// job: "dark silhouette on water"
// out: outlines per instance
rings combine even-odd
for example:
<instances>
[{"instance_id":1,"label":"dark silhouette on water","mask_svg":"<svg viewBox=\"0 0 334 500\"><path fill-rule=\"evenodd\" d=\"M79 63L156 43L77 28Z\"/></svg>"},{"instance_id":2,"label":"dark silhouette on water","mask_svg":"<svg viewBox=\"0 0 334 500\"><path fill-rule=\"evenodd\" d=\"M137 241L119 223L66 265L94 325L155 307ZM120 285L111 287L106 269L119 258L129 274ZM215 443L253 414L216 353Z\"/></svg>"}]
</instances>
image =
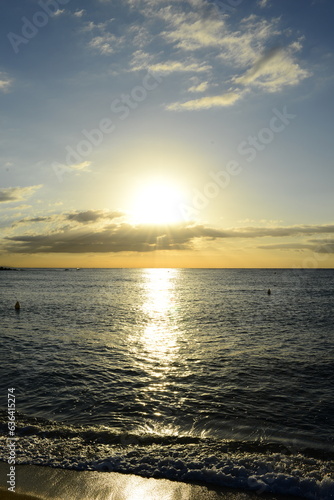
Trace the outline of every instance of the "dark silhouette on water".
<instances>
[{"instance_id":1,"label":"dark silhouette on water","mask_svg":"<svg viewBox=\"0 0 334 500\"><path fill-rule=\"evenodd\" d=\"M269 288L267 292L269 296L270 294L271 296L271 289Z\"/></svg>"},{"instance_id":2,"label":"dark silhouette on water","mask_svg":"<svg viewBox=\"0 0 334 500\"><path fill-rule=\"evenodd\" d=\"M15 310L18 310L16 311L20 310L20 303L17 301L15 305Z\"/></svg>"}]
</instances>

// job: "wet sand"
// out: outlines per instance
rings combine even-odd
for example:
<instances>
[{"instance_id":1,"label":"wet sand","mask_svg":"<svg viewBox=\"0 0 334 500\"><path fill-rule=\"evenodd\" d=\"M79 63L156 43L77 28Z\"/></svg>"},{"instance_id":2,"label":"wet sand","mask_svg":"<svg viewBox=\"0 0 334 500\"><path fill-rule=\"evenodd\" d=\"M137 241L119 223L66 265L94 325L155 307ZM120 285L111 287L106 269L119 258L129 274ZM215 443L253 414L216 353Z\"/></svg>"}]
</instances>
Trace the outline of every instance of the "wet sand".
<instances>
[{"instance_id":1,"label":"wet sand","mask_svg":"<svg viewBox=\"0 0 334 500\"><path fill-rule=\"evenodd\" d=\"M0 463L0 499L5 500L120 500L253 500L257 499L284 500L292 500L293 497L240 492L241 491L222 488L209 487L198 484L191 484L160 479L146 478L129 474L110 473L86 471L80 472L41 466L16 466L16 494L8 492L6 484L8 469L7 463Z\"/></svg>"}]
</instances>

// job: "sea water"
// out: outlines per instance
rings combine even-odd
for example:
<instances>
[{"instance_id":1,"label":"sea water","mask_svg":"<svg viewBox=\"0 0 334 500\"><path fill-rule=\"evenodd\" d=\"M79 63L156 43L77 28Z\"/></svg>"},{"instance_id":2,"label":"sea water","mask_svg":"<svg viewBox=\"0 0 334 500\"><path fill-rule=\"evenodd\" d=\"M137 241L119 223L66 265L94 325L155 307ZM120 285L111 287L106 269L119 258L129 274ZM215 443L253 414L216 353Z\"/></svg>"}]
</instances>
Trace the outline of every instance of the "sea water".
<instances>
[{"instance_id":1,"label":"sea water","mask_svg":"<svg viewBox=\"0 0 334 500\"><path fill-rule=\"evenodd\" d=\"M334 325L334 270L106 269L56 270L51 268L0 272L1 375L0 382L1 459L8 461L7 388L16 388L16 463L46 465L81 470L115 471L183 481L198 481L255 491L290 494L317 500L334 498ZM22 306L18 312L14 308L17 299Z\"/></svg>"}]
</instances>

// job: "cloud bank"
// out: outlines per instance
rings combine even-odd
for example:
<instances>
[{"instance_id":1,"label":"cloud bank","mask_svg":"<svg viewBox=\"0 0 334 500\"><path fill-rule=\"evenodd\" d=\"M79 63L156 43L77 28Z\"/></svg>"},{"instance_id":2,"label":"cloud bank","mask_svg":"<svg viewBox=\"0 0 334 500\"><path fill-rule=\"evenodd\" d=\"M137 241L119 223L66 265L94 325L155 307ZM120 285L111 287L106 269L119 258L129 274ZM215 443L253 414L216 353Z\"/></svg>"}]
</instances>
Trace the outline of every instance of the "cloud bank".
<instances>
[{"instance_id":1,"label":"cloud bank","mask_svg":"<svg viewBox=\"0 0 334 500\"><path fill-rule=\"evenodd\" d=\"M151 252L162 250L187 250L196 248L197 243L235 239L254 239L267 237L278 238L307 237L314 235L329 235L334 234L334 225L310 225L279 227L247 227L227 229L215 228L201 224L187 223L186 222L172 225L136 225L124 222L124 214L116 211L86 210L88 211L75 212L23 219L15 224L33 224L54 223L54 227L48 227L43 230L9 236L3 239L2 243L4 251L12 253L38 254L43 253L70 253L82 254L86 253ZM260 246L263 249L286 249L305 250L309 249L319 252L332 253L334 248L334 240L322 239L298 243L294 242Z\"/></svg>"}]
</instances>

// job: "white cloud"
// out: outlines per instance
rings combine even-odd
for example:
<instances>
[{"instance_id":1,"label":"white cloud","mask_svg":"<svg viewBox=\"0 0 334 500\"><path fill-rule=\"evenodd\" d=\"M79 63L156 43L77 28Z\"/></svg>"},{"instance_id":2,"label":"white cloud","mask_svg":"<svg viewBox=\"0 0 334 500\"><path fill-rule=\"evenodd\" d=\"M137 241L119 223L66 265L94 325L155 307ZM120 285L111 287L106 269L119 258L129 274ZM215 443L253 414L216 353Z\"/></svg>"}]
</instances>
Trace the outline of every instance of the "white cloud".
<instances>
[{"instance_id":1,"label":"white cloud","mask_svg":"<svg viewBox=\"0 0 334 500\"><path fill-rule=\"evenodd\" d=\"M274 19L269 22L252 15L241 22L241 30L237 31L229 31L221 38L220 43L221 50L220 57L224 62L228 62L232 65L236 65L242 68L256 62L259 57L259 53L264 53L268 44L275 36L279 34L278 23L278 19Z\"/></svg>"},{"instance_id":2,"label":"white cloud","mask_svg":"<svg viewBox=\"0 0 334 500\"><path fill-rule=\"evenodd\" d=\"M160 33L168 41L173 43L174 47L187 51L215 48L221 50L220 57L225 60L230 60L234 65L237 61L240 65L248 64L258 58L259 51L264 50L265 44L270 38L280 33L278 28L279 18L267 20L253 14L241 20L237 29L233 29L226 18L217 17L215 10L210 10L204 15L201 9L185 12L171 6L158 9L150 14L167 23L167 29Z\"/></svg>"},{"instance_id":3,"label":"white cloud","mask_svg":"<svg viewBox=\"0 0 334 500\"><path fill-rule=\"evenodd\" d=\"M133 71L137 71L141 70L146 69L152 64L155 58L155 56L146 52L142 50L137 50L133 53L132 57L132 61L130 62L131 70Z\"/></svg>"},{"instance_id":4,"label":"white cloud","mask_svg":"<svg viewBox=\"0 0 334 500\"><path fill-rule=\"evenodd\" d=\"M79 18L83 16L84 15L86 11L83 8L82 10L78 10L73 13L73 14L75 17L79 17Z\"/></svg>"},{"instance_id":5,"label":"white cloud","mask_svg":"<svg viewBox=\"0 0 334 500\"><path fill-rule=\"evenodd\" d=\"M203 98L187 101L182 103L178 102L168 105L166 109L174 111L191 110L197 110L208 109L216 107L227 107L232 105L236 103L242 97L242 93L233 92L229 92L221 95L202 97Z\"/></svg>"},{"instance_id":6,"label":"white cloud","mask_svg":"<svg viewBox=\"0 0 334 500\"><path fill-rule=\"evenodd\" d=\"M163 73L186 72L190 72L194 73L205 72L209 71L211 68L210 66L205 64L191 63L176 61L167 61L164 63L153 64L149 66L149 69L154 72Z\"/></svg>"},{"instance_id":7,"label":"white cloud","mask_svg":"<svg viewBox=\"0 0 334 500\"><path fill-rule=\"evenodd\" d=\"M191 86L188 90L188 91L193 93L202 92L206 91L209 86L209 82L208 84L207 80L196 85Z\"/></svg>"},{"instance_id":8,"label":"white cloud","mask_svg":"<svg viewBox=\"0 0 334 500\"><path fill-rule=\"evenodd\" d=\"M296 43L286 49L277 48L272 50L259 59L252 67L248 69L244 75L234 78L234 83L246 86L255 86L263 89L269 92L274 92L279 91L286 86L296 85L302 80L311 75L308 71L301 68L299 64L294 59L293 52L297 47Z\"/></svg>"},{"instance_id":9,"label":"white cloud","mask_svg":"<svg viewBox=\"0 0 334 500\"><path fill-rule=\"evenodd\" d=\"M132 25L129 29L128 35L132 40L133 46L139 49L143 48L147 45L152 41L154 37L146 27L147 26L137 25Z\"/></svg>"},{"instance_id":10,"label":"white cloud","mask_svg":"<svg viewBox=\"0 0 334 500\"><path fill-rule=\"evenodd\" d=\"M92 37L87 46L103 55L109 55L114 53L124 39L123 35L119 37L109 31L109 25L115 21L115 18L111 18L101 23L95 23L91 21L85 23L81 30L83 32L88 32L92 34Z\"/></svg>"},{"instance_id":11,"label":"white cloud","mask_svg":"<svg viewBox=\"0 0 334 500\"><path fill-rule=\"evenodd\" d=\"M28 198L33 195L36 191L42 187L42 185L32 185L34 186L20 187L12 187L4 188L0 189L0 203L15 202L24 200Z\"/></svg>"},{"instance_id":12,"label":"white cloud","mask_svg":"<svg viewBox=\"0 0 334 500\"><path fill-rule=\"evenodd\" d=\"M88 21L90 22L85 23L83 27L81 29L82 32L90 32L94 30L97 26L93 21Z\"/></svg>"},{"instance_id":13,"label":"white cloud","mask_svg":"<svg viewBox=\"0 0 334 500\"><path fill-rule=\"evenodd\" d=\"M295 86L310 75L309 71L301 67L294 54L301 49L301 40L292 41L287 48L274 49L268 52L267 46L277 35L281 35L279 28L279 19L275 18L270 20L262 19L252 14L240 22L238 30L232 29L227 23L227 19L218 19L208 16L200 20L198 12L184 13L180 14L170 9L160 9L171 31L162 33L167 40L173 42L177 48L188 52L200 49L212 49L210 62L218 58L230 66L239 69L239 75L235 75L232 79L227 77L227 72L225 68L225 84L232 81L235 87L223 95L203 97L203 98L182 103L177 102L167 106L168 110L193 109L206 109L213 107L230 106L239 100L242 94L252 89L260 90L268 92L277 92L288 86ZM210 64L214 80L218 81L217 76L219 65ZM199 87L194 85L188 88L188 92L205 91L207 87ZM241 84L244 88L243 93L238 88ZM259 53L266 54L259 59ZM216 54L219 48L220 53Z\"/></svg>"},{"instance_id":14,"label":"white cloud","mask_svg":"<svg viewBox=\"0 0 334 500\"><path fill-rule=\"evenodd\" d=\"M13 81L11 78L10 79L6 73L0 72L0 91L4 92L4 93L8 92L10 87L11 87Z\"/></svg>"},{"instance_id":15,"label":"white cloud","mask_svg":"<svg viewBox=\"0 0 334 500\"><path fill-rule=\"evenodd\" d=\"M113 53L118 42L118 40L116 36L112 34L108 33L109 34L102 34L104 35L94 37L89 43L89 47L96 50L102 54L104 55L108 55Z\"/></svg>"},{"instance_id":16,"label":"white cloud","mask_svg":"<svg viewBox=\"0 0 334 500\"><path fill-rule=\"evenodd\" d=\"M73 170L84 171L90 171L89 167L91 166L92 162L90 161L86 161L79 163L70 165L70 167L69 168Z\"/></svg>"},{"instance_id":17,"label":"white cloud","mask_svg":"<svg viewBox=\"0 0 334 500\"><path fill-rule=\"evenodd\" d=\"M269 0L258 0L257 4L260 8L264 8L268 6L269 6Z\"/></svg>"},{"instance_id":18,"label":"white cloud","mask_svg":"<svg viewBox=\"0 0 334 500\"><path fill-rule=\"evenodd\" d=\"M292 40L293 33L281 30L280 18L265 18L252 14L241 20L236 27L227 15L218 16L214 4L201 0L170 1L160 0L127 0L128 5L139 10L141 15L149 20L150 32L146 31L142 33L136 51L130 64L131 71L148 70L166 74L189 73L190 81L185 88L183 80L183 92L187 91L190 95L197 92L206 93L213 85L229 91L220 90L216 96L205 95L200 99L189 99L184 102L174 102L167 106L168 110L205 109L214 107L231 106L250 91L279 92L285 87L298 85L301 81L310 76L310 72L299 63L296 53L301 50L301 39ZM278 37L287 39L286 47L267 51ZM159 26L159 35L156 35L158 51L152 50L152 34ZM90 44L107 50L101 39L94 39ZM191 81L191 75L203 74L202 81ZM270 0L259 0L258 5L263 8L269 5Z\"/></svg>"},{"instance_id":19,"label":"white cloud","mask_svg":"<svg viewBox=\"0 0 334 500\"><path fill-rule=\"evenodd\" d=\"M57 17L61 15L65 12L65 9L57 9L57 11L55 11L52 15L53 17Z\"/></svg>"},{"instance_id":20,"label":"white cloud","mask_svg":"<svg viewBox=\"0 0 334 500\"><path fill-rule=\"evenodd\" d=\"M186 50L194 50L206 47L216 47L226 29L224 20L211 17L204 18L197 12L186 13L176 12L172 12L170 8L165 8L160 10L160 14L169 25L169 30L162 32L162 35L169 41L174 43L179 48Z\"/></svg>"}]
</instances>

